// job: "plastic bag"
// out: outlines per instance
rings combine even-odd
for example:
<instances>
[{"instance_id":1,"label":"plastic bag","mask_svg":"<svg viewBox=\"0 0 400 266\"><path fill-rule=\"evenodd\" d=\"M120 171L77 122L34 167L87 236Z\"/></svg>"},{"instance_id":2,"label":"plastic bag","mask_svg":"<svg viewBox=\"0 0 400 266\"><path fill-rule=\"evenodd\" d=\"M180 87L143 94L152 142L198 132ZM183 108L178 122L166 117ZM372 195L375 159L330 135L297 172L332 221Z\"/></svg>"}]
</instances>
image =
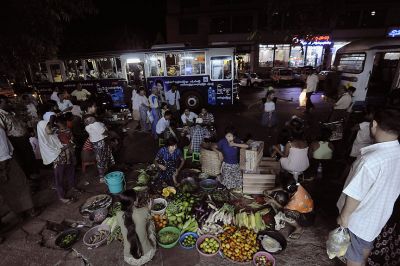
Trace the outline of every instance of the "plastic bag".
<instances>
[{"instance_id":1,"label":"plastic bag","mask_svg":"<svg viewBox=\"0 0 400 266\"><path fill-rule=\"evenodd\" d=\"M306 88L305 90L304 88L299 96L299 107L305 107L306 105Z\"/></svg>"},{"instance_id":2,"label":"plastic bag","mask_svg":"<svg viewBox=\"0 0 400 266\"><path fill-rule=\"evenodd\" d=\"M348 229L340 227L339 227L329 233L329 237L326 243L327 251L327 253L330 259L332 259L335 257L342 257L346 254L348 247L350 243L350 236L348 230Z\"/></svg>"}]
</instances>

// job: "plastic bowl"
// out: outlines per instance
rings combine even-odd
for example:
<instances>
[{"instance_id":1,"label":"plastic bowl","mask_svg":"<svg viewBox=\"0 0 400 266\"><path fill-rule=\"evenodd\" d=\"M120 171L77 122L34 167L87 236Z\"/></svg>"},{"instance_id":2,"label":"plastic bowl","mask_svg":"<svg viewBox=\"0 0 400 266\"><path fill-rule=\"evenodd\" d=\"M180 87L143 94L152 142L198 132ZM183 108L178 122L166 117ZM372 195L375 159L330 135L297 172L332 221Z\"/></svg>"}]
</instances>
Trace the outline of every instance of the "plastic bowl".
<instances>
[{"instance_id":1,"label":"plastic bowl","mask_svg":"<svg viewBox=\"0 0 400 266\"><path fill-rule=\"evenodd\" d=\"M109 235L110 235L111 231L109 226L105 224L103 225L99 225L92 228L84 234L83 241L85 245L92 248L96 248L100 246L106 242ZM96 243L91 244L90 242L89 244L89 239L99 231L102 230L106 231L106 235L107 235L104 239Z\"/></svg>"},{"instance_id":2,"label":"plastic bowl","mask_svg":"<svg viewBox=\"0 0 400 266\"><path fill-rule=\"evenodd\" d=\"M95 223L99 223L103 222L106 218L108 214L108 208L99 208L101 209L97 209L94 211L89 215L89 219Z\"/></svg>"},{"instance_id":3,"label":"plastic bowl","mask_svg":"<svg viewBox=\"0 0 400 266\"><path fill-rule=\"evenodd\" d=\"M79 234L80 234L79 230L75 229L69 229L62 232L62 233L58 235L55 241L55 244L59 247L65 249L70 249L76 242L79 238ZM72 241L66 244L63 243L64 238L68 236L69 235L71 235L73 239L72 240Z\"/></svg>"},{"instance_id":4,"label":"plastic bowl","mask_svg":"<svg viewBox=\"0 0 400 266\"><path fill-rule=\"evenodd\" d=\"M168 204L166 200L162 198L157 198L153 200L151 206L151 214L154 215L164 215L165 212ZM157 204L160 203L164 205L164 208L161 210L157 211L152 209L155 204Z\"/></svg>"},{"instance_id":5,"label":"plastic bowl","mask_svg":"<svg viewBox=\"0 0 400 266\"><path fill-rule=\"evenodd\" d=\"M218 182L216 180L212 179L207 179L200 181L200 183L199 184L202 189L206 191L211 191L215 190L218 186Z\"/></svg>"},{"instance_id":6,"label":"plastic bowl","mask_svg":"<svg viewBox=\"0 0 400 266\"><path fill-rule=\"evenodd\" d=\"M180 238L179 236L181 232L181 230L176 227L173 227L169 226L160 230L157 234L157 242L159 245L160 246L166 249L169 249L175 247L178 242ZM159 241L159 236L161 233L165 233L166 232L172 232L177 234L178 235L177 239L173 242L168 244L164 244Z\"/></svg>"},{"instance_id":7,"label":"plastic bowl","mask_svg":"<svg viewBox=\"0 0 400 266\"><path fill-rule=\"evenodd\" d=\"M196 242L196 248L200 255L207 257L212 257L218 254L221 248L221 244L220 240L216 237L211 235L203 235L199 237ZM215 239L219 243L219 247L217 251L215 253L211 254L203 253L205 252L201 251L200 247L201 243L207 238L211 238Z\"/></svg>"},{"instance_id":8,"label":"plastic bowl","mask_svg":"<svg viewBox=\"0 0 400 266\"><path fill-rule=\"evenodd\" d=\"M266 258L274 264L271 265L275 266L275 259L272 255L267 252L263 251L260 251L255 254L254 253L253 260L253 264L256 265L257 265L256 263L256 259L261 256L263 256L268 257Z\"/></svg>"},{"instance_id":9,"label":"plastic bowl","mask_svg":"<svg viewBox=\"0 0 400 266\"><path fill-rule=\"evenodd\" d=\"M194 248L196 245L196 243L193 246L189 247L184 246L183 243L184 239L188 236L193 236L196 240L197 242L197 240L199 237L197 233L191 232L187 232L183 234L182 234L179 239L179 243L182 248L185 249L189 250Z\"/></svg>"}]
</instances>

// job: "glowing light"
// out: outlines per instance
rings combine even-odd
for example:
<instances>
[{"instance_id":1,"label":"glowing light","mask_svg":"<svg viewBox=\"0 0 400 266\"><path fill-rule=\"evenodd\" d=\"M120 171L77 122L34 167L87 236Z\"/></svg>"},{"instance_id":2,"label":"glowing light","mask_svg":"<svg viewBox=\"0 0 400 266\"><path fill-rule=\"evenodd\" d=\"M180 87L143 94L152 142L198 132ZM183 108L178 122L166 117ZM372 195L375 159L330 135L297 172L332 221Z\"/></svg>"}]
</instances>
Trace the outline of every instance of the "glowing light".
<instances>
[{"instance_id":1,"label":"glowing light","mask_svg":"<svg viewBox=\"0 0 400 266\"><path fill-rule=\"evenodd\" d=\"M388 32L387 36L392 37L400 37L400 28L394 28L392 29Z\"/></svg>"},{"instance_id":2,"label":"glowing light","mask_svg":"<svg viewBox=\"0 0 400 266\"><path fill-rule=\"evenodd\" d=\"M375 16L376 15L376 11L371 11L371 16Z\"/></svg>"},{"instance_id":3,"label":"glowing light","mask_svg":"<svg viewBox=\"0 0 400 266\"><path fill-rule=\"evenodd\" d=\"M141 62L139 58L128 58L127 61L128 65L130 63L140 63Z\"/></svg>"}]
</instances>

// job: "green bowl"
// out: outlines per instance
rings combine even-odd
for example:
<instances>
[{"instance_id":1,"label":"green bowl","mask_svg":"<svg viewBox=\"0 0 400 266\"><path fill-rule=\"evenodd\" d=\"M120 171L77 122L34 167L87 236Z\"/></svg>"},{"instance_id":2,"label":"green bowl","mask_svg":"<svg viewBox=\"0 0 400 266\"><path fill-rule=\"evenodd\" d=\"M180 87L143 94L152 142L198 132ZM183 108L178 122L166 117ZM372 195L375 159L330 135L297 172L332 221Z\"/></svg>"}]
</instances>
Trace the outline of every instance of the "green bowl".
<instances>
[{"instance_id":1,"label":"green bowl","mask_svg":"<svg viewBox=\"0 0 400 266\"><path fill-rule=\"evenodd\" d=\"M175 227L168 226L160 230L157 234L157 241L158 245L166 249L169 249L175 247L179 241L180 236L181 232L181 230ZM160 233L164 233L165 232L172 232L177 234L177 237L175 241L171 243L167 244L164 244L159 241L159 237Z\"/></svg>"}]
</instances>

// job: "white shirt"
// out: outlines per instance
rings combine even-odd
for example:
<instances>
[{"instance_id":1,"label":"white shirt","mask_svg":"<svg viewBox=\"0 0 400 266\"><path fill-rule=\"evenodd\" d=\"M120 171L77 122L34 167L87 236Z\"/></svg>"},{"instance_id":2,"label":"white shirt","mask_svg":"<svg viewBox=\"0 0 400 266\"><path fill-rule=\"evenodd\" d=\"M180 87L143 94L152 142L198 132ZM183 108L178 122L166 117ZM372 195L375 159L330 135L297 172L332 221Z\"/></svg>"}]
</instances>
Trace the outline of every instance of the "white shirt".
<instances>
[{"instance_id":1,"label":"white shirt","mask_svg":"<svg viewBox=\"0 0 400 266\"><path fill-rule=\"evenodd\" d=\"M85 89L80 90L82 91L74 90L71 94L71 95L76 97L78 101L86 101L89 95L90 97L91 93Z\"/></svg>"},{"instance_id":2,"label":"white shirt","mask_svg":"<svg viewBox=\"0 0 400 266\"><path fill-rule=\"evenodd\" d=\"M26 105L26 107L28 115L29 115L33 118L38 118L37 110L35 105L32 103L30 103Z\"/></svg>"},{"instance_id":3,"label":"white shirt","mask_svg":"<svg viewBox=\"0 0 400 266\"><path fill-rule=\"evenodd\" d=\"M341 96L335 104L334 107L334 109L339 110L347 110L351 107L352 103L352 96L348 93L346 92Z\"/></svg>"},{"instance_id":4,"label":"white shirt","mask_svg":"<svg viewBox=\"0 0 400 266\"><path fill-rule=\"evenodd\" d=\"M187 124L188 120L189 122L193 122L194 124L194 120L198 118L198 115L192 112L191 113L190 111L189 116L186 116L185 112L183 115L182 113L181 119L183 124Z\"/></svg>"},{"instance_id":5,"label":"white shirt","mask_svg":"<svg viewBox=\"0 0 400 266\"><path fill-rule=\"evenodd\" d=\"M40 151L43 162L44 165L48 165L55 161L60 154L63 147L63 146L58 137L57 134L48 134L46 131L46 127L48 123L48 121L44 120L42 120L38 122L37 126L37 130L39 146Z\"/></svg>"},{"instance_id":6,"label":"white shirt","mask_svg":"<svg viewBox=\"0 0 400 266\"><path fill-rule=\"evenodd\" d=\"M174 93L172 90L170 90L165 93L166 102L170 105L176 105L177 110L181 109L180 108L179 99L180 101L180 94L178 90L177 89Z\"/></svg>"},{"instance_id":7,"label":"white shirt","mask_svg":"<svg viewBox=\"0 0 400 266\"><path fill-rule=\"evenodd\" d=\"M156 133L158 134L162 134L166 129L167 128L168 128L170 124L169 120L167 120L163 117L157 122L156 127Z\"/></svg>"},{"instance_id":8,"label":"white shirt","mask_svg":"<svg viewBox=\"0 0 400 266\"><path fill-rule=\"evenodd\" d=\"M58 108L61 110L59 111L63 111L70 107L73 107L73 105L71 101L69 100L63 100L63 102L59 101L57 102L58 106Z\"/></svg>"},{"instance_id":9,"label":"white shirt","mask_svg":"<svg viewBox=\"0 0 400 266\"><path fill-rule=\"evenodd\" d=\"M75 116L81 117L82 119L82 113L83 113L80 106L78 105L73 105L72 110L71 108L71 113Z\"/></svg>"},{"instance_id":10,"label":"white shirt","mask_svg":"<svg viewBox=\"0 0 400 266\"><path fill-rule=\"evenodd\" d=\"M264 111L267 112L271 112L275 111L275 104L272 100L271 102L265 102L264 107Z\"/></svg>"},{"instance_id":11,"label":"white shirt","mask_svg":"<svg viewBox=\"0 0 400 266\"><path fill-rule=\"evenodd\" d=\"M378 143L361 149L361 157L354 163L352 168L346 181L344 190L337 204L340 212L344 206L346 195L347 195L360 202L355 211L350 215L348 229L363 240L371 242L377 237L392 214L394 204L400 193L400 145L397 140L388 142Z\"/></svg>"},{"instance_id":12,"label":"white shirt","mask_svg":"<svg viewBox=\"0 0 400 266\"><path fill-rule=\"evenodd\" d=\"M312 74L308 76L306 82L306 89L307 93L311 92L315 92L316 91L319 80L318 75L316 74Z\"/></svg>"},{"instance_id":13,"label":"white shirt","mask_svg":"<svg viewBox=\"0 0 400 266\"><path fill-rule=\"evenodd\" d=\"M2 162L12 158L13 151L13 147L8 138L5 131L1 126L0 129L0 162Z\"/></svg>"},{"instance_id":14,"label":"white shirt","mask_svg":"<svg viewBox=\"0 0 400 266\"><path fill-rule=\"evenodd\" d=\"M88 133L90 142L94 143L102 140L106 138L106 137L104 134L106 130L106 128L104 124L100 122L95 122L91 124L90 124L85 127L85 129Z\"/></svg>"},{"instance_id":15,"label":"white shirt","mask_svg":"<svg viewBox=\"0 0 400 266\"><path fill-rule=\"evenodd\" d=\"M141 105L149 106L149 102L147 98L148 97L143 96L139 94L136 93L132 95L132 109L135 110L139 110Z\"/></svg>"},{"instance_id":16,"label":"white shirt","mask_svg":"<svg viewBox=\"0 0 400 266\"><path fill-rule=\"evenodd\" d=\"M149 97L149 102L150 108L159 108L159 105L158 96L157 96L153 94L152 93Z\"/></svg>"},{"instance_id":17,"label":"white shirt","mask_svg":"<svg viewBox=\"0 0 400 266\"><path fill-rule=\"evenodd\" d=\"M370 122L363 122L359 124L360 129L359 129L355 140L354 140L350 156L355 157L357 157L361 155L360 149L361 151L361 149L370 145L374 143L370 135Z\"/></svg>"},{"instance_id":18,"label":"white shirt","mask_svg":"<svg viewBox=\"0 0 400 266\"><path fill-rule=\"evenodd\" d=\"M50 99L57 102L57 104L60 100L58 96L58 92L54 91L51 95Z\"/></svg>"}]
</instances>

